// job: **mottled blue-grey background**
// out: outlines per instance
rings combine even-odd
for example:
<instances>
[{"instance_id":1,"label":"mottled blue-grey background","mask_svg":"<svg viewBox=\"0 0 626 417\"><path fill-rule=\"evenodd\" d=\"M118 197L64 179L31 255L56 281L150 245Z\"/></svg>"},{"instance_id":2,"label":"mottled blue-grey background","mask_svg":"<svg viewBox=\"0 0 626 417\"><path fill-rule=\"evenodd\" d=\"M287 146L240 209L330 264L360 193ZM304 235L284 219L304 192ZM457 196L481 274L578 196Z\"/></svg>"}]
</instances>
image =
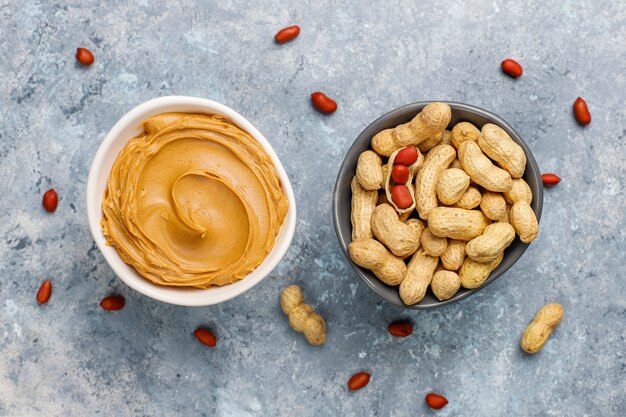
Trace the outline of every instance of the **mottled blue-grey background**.
<instances>
[{"instance_id":1,"label":"mottled blue-grey background","mask_svg":"<svg viewBox=\"0 0 626 417\"><path fill-rule=\"evenodd\" d=\"M106 415L311 416L626 416L625 162L626 8L621 1L396 1L322 0L304 4L282 1L40 1L0 1L0 416ZM515 266L487 289L459 303L438 310L408 312L382 302L360 282L340 251L331 222L331 194L342 156L358 133L379 115L408 102L436 99L455 100L480 106L504 116L528 142L542 170L559 174L564 180L545 194L540 236ZM216 307L184 308L156 302L127 288L112 272L93 243L87 224L85 205L86 178L94 152L110 127L129 109L156 96L174 94L206 97L225 103L249 118L273 144L292 180L298 206L297 228L292 247L273 275L246 294ZM312 347L290 330L278 304L279 289L294 282L302 286L307 297L328 322L328 342L322 347ZM526 324L545 301L563 303L565 319L541 353L530 358L519 350L519 338ZM340 109L330 117L318 114L309 103L309 93L320 89L337 100ZM391 339L385 326L396 318L411 318L416 332L406 340ZM585 129L575 123L570 106L579 94L587 100L594 118ZM210 326L219 337L217 349L206 349L191 334L198 325ZM107 314L98 305L101 298L116 291L128 299L124 310ZM344 386L350 375L364 369L373 375L366 389L351 394ZM303 29L296 41L280 46L272 41L276 30L295 23ZM52 216L41 209L41 194L52 186L60 193L59 209ZM451 403L438 413L427 409L422 398L431 390L445 394ZM502 74L499 63L510 56L524 65L524 76L516 81ZM43 279L50 277L55 289L48 305L38 306L34 296ZM73 58L78 45L93 50L96 61L90 69L78 66Z\"/></svg>"}]
</instances>

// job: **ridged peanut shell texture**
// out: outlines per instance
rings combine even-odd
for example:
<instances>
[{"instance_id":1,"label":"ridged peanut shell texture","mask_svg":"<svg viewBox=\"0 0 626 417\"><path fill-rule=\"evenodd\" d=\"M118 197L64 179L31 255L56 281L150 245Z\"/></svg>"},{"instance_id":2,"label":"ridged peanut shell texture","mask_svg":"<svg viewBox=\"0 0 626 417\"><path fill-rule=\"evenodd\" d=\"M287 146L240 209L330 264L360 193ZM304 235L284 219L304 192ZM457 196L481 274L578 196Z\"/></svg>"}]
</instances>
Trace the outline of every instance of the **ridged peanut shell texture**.
<instances>
[{"instance_id":1,"label":"ridged peanut shell texture","mask_svg":"<svg viewBox=\"0 0 626 417\"><path fill-rule=\"evenodd\" d=\"M460 278L456 272L445 270L434 272L430 286L433 293L440 301L444 301L453 297L458 291L461 285Z\"/></svg>"},{"instance_id":2,"label":"ridged peanut shell texture","mask_svg":"<svg viewBox=\"0 0 626 417\"><path fill-rule=\"evenodd\" d=\"M526 156L523 150L503 129L496 125L489 123L483 126L477 142L484 153L510 174L512 178L521 178L524 174L526 163Z\"/></svg>"},{"instance_id":3,"label":"ridged peanut shell texture","mask_svg":"<svg viewBox=\"0 0 626 417\"><path fill-rule=\"evenodd\" d=\"M371 191L365 190L355 176L351 183L351 190L352 194L351 199L351 212L352 234L352 240L367 238L371 238L373 235L371 228L371 217L378 199L378 195L377 191Z\"/></svg>"},{"instance_id":4,"label":"ridged peanut shell texture","mask_svg":"<svg viewBox=\"0 0 626 417\"><path fill-rule=\"evenodd\" d=\"M451 117L451 107L445 103L433 102L424 107L420 113L419 113L407 124L398 126L394 131L394 138L396 142L402 146L416 146L421 143L443 133L450 121Z\"/></svg>"},{"instance_id":5,"label":"ridged peanut shell texture","mask_svg":"<svg viewBox=\"0 0 626 417\"><path fill-rule=\"evenodd\" d=\"M511 244L515 237L515 229L508 223L499 222L488 225L484 230L483 234L468 242L465 249L468 256L478 262L490 262L498 258L509 245Z\"/></svg>"},{"instance_id":6,"label":"ridged peanut shell texture","mask_svg":"<svg viewBox=\"0 0 626 417\"><path fill-rule=\"evenodd\" d=\"M524 202L529 205L533 199L532 191L524 179L518 178L520 179L513 179L511 189L508 191L503 193L503 197L504 197L507 203L512 204L519 202Z\"/></svg>"},{"instance_id":7,"label":"ridged peanut shell texture","mask_svg":"<svg viewBox=\"0 0 626 417\"><path fill-rule=\"evenodd\" d=\"M485 191L481 196L480 207L481 211L485 214L485 216L492 220L500 220L505 218L507 214L506 209L506 202L502 194L489 191Z\"/></svg>"},{"instance_id":8,"label":"ridged peanut shell texture","mask_svg":"<svg viewBox=\"0 0 626 417\"><path fill-rule=\"evenodd\" d=\"M538 220L531 206L524 202L519 202L512 205L509 215L509 219L511 224L515 229L519 236L521 241L525 243L529 243L535 240L538 235Z\"/></svg>"},{"instance_id":9,"label":"ridged peanut shell texture","mask_svg":"<svg viewBox=\"0 0 626 417\"><path fill-rule=\"evenodd\" d=\"M326 336L325 321L319 314L315 313L313 309L309 304L305 304L303 295L299 287L295 285L287 286L282 292L280 301L283 312L288 315L290 327L295 331L303 333L308 342L312 345L320 345L325 342Z\"/></svg>"},{"instance_id":10,"label":"ridged peanut shell texture","mask_svg":"<svg viewBox=\"0 0 626 417\"><path fill-rule=\"evenodd\" d=\"M448 168L443 171L438 180L436 188L438 200L447 205L451 205L457 202L463 195L469 186L470 182L470 178L462 169L454 168Z\"/></svg>"},{"instance_id":11,"label":"ridged peanut shell texture","mask_svg":"<svg viewBox=\"0 0 626 417\"><path fill-rule=\"evenodd\" d=\"M512 178L508 172L494 165L491 161L482 151L478 144L472 141L465 141L460 146L458 152L460 162L463 169L470 177L472 181L490 191L499 192L505 192L510 190L512 186Z\"/></svg>"},{"instance_id":12,"label":"ridged peanut shell texture","mask_svg":"<svg viewBox=\"0 0 626 417\"><path fill-rule=\"evenodd\" d=\"M412 257L408 265L406 275L400 285L399 294L403 302L407 305L414 305L423 299L432 279L435 270L439 262L438 258L427 255L423 249L419 249Z\"/></svg>"},{"instance_id":13,"label":"ridged peanut shell texture","mask_svg":"<svg viewBox=\"0 0 626 417\"><path fill-rule=\"evenodd\" d=\"M429 231L437 236L460 240L468 241L481 235L490 222L480 210L468 210L459 208L443 207L437 207L431 211L428 223Z\"/></svg>"},{"instance_id":14,"label":"ridged peanut shell texture","mask_svg":"<svg viewBox=\"0 0 626 417\"><path fill-rule=\"evenodd\" d=\"M369 190L379 190L383 185L382 159L377 153L368 150L361 153L358 159L356 170L356 175L359 182L364 189Z\"/></svg>"},{"instance_id":15,"label":"ridged peanut shell texture","mask_svg":"<svg viewBox=\"0 0 626 417\"><path fill-rule=\"evenodd\" d=\"M481 202L482 198L481 192L479 191L477 187L470 185L458 201L454 203L454 207L469 210L479 206Z\"/></svg>"},{"instance_id":16,"label":"ridged peanut shell texture","mask_svg":"<svg viewBox=\"0 0 626 417\"><path fill-rule=\"evenodd\" d=\"M375 207L372 217L372 229L374 236L390 250L395 255L401 257L405 257L414 253L420 245L420 236L424 226L422 222L416 219L405 223L400 220L396 211L390 204L383 204Z\"/></svg>"},{"instance_id":17,"label":"ridged peanut shell texture","mask_svg":"<svg viewBox=\"0 0 626 417\"><path fill-rule=\"evenodd\" d=\"M393 152L401 147L410 146L416 146L425 141L431 140L430 145L434 145L443 139L443 132L449 123L451 118L451 111L450 106L444 103L435 102L429 104L409 122L380 132L373 137L371 143L372 149L381 156L390 156Z\"/></svg>"},{"instance_id":18,"label":"ridged peanut shell texture","mask_svg":"<svg viewBox=\"0 0 626 417\"><path fill-rule=\"evenodd\" d=\"M351 242L348 247L348 251L352 260L358 265L364 268L369 269L384 283L392 286L400 284L403 280L407 271L407 267L402 259L389 252L383 244L373 239L360 239Z\"/></svg>"},{"instance_id":19,"label":"ridged peanut shell texture","mask_svg":"<svg viewBox=\"0 0 626 417\"><path fill-rule=\"evenodd\" d=\"M393 129L386 129L374 135L371 141L371 145L373 150L377 153L382 156L388 157L396 150L401 147L401 146L396 143L392 137Z\"/></svg>"},{"instance_id":20,"label":"ridged peanut shell texture","mask_svg":"<svg viewBox=\"0 0 626 417\"><path fill-rule=\"evenodd\" d=\"M461 122L456 124L453 128L451 132L451 141L453 146L458 149L462 143L468 140L477 141L480 135L480 131L477 127L472 124L468 122Z\"/></svg>"},{"instance_id":21,"label":"ridged peanut shell texture","mask_svg":"<svg viewBox=\"0 0 626 417\"><path fill-rule=\"evenodd\" d=\"M563 316L563 309L561 304L545 304L538 312L531 323L527 327L524 332L520 343L523 350L528 353L533 354L541 350L547 341L549 337L560 323Z\"/></svg>"},{"instance_id":22,"label":"ridged peanut shell texture","mask_svg":"<svg viewBox=\"0 0 626 417\"><path fill-rule=\"evenodd\" d=\"M447 239L444 237L439 237L432 234L427 226L423 231L420 239L423 250L429 255L434 257L438 257L442 255L445 251L447 247Z\"/></svg>"},{"instance_id":23,"label":"ridged peanut shell texture","mask_svg":"<svg viewBox=\"0 0 626 417\"><path fill-rule=\"evenodd\" d=\"M430 211L438 206L437 193L437 183L442 173L447 167L456 157L456 150L450 145L441 144L432 149L426 156L424 163L415 180L415 190L416 208L421 218L425 220L428 218Z\"/></svg>"},{"instance_id":24,"label":"ridged peanut shell texture","mask_svg":"<svg viewBox=\"0 0 626 417\"><path fill-rule=\"evenodd\" d=\"M441 256L441 261L444 268L448 270L455 271L459 269L463 263L466 256L465 248L468 242L460 240L450 239L447 246L445 252Z\"/></svg>"},{"instance_id":25,"label":"ridged peanut shell texture","mask_svg":"<svg viewBox=\"0 0 626 417\"><path fill-rule=\"evenodd\" d=\"M477 262L472 259L467 257L458 272L461 281L461 285L465 288L472 289L480 287L488 277L492 271L496 269L503 259L503 254L500 254L495 260L487 263L483 263Z\"/></svg>"}]
</instances>

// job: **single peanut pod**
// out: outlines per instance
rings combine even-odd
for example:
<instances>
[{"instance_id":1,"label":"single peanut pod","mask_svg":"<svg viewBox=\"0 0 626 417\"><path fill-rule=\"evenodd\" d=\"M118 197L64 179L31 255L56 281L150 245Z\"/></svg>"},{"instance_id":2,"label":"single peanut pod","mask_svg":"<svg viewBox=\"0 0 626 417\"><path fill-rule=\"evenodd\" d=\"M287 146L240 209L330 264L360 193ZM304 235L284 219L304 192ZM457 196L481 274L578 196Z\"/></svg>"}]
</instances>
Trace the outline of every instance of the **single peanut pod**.
<instances>
[{"instance_id":1,"label":"single peanut pod","mask_svg":"<svg viewBox=\"0 0 626 417\"><path fill-rule=\"evenodd\" d=\"M444 170L438 180L436 188L438 200L446 205L451 205L457 202L463 195L469 186L470 182L470 178L463 170L455 168L449 168Z\"/></svg>"},{"instance_id":2,"label":"single peanut pod","mask_svg":"<svg viewBox=\"0 0 626 417\"><path fill-rule=\"evenodd\" d=\"M454 207L469 210L479 206L482 198L480 191L474 186L470 185L462 195L460 199L455 203L454 202Z\"/></svg>"},{"instance_id":3,"label":"single peanut pod","mask_svg":"<svg viewBox=\"0 0 626 417\"><path fill-rule=\"evenodd\" d=\"M525 243L529 243L535 240L538 235L538 220L532 208L526 202L518 202L513 204L509 215L510 219L510 223L515 229L519 236L521 241Z\"/></svg>"},{"instance_id":4,"label":"single peanut pod","mask_svg":"<svg viewBox=\"0 0 626 417\"><path fill-rule=\"evenodd\" d=\"M308 342L312 345L320 345L324 343L326 336L325 321L319 314L315 313L313 309L309 304L305 304L303 295L300 289L297 285L291 285L282 290L280 301L283 312L288 315L289 323L290 327L295 331L303 333Z\"/></svg>"},{"instance_id":5,"label":"single peanut pod","mask_svg":"<svg viewBox=\"0 0 626 417\"><path fill-rule=\"evenodd\" d=\"M497 259L512 242L515 237L515 229L509 223L497 222L489 225L485 228L483 234L475 238L468 242L465 249L468 256L478 262L486 263Z\"/></svg>"},{"instance_id":6,"label":"single peanut pod","mask_svg":"<svg viewBox=\"0 0 626 417\"><path fill-rule=\"evenodd\" d=\"M373 150L377 153L382 156L389 157L391 154L402 146L396 143L392 137L393 129L385 129L377 134L372 138L371 145Z\"/></svg>"},{"instance_id":7,"label":"single peanut pod","mask_svg":"<svg viewBox=\"0 0 626 417\"><path fill-rule=\"evenodd\" d=\"M438 206L436 185L442 173L453 160L456 156L456 151L449 145L442 144L435 147L426 155L423 166L416 176L415 186L416 208L421 218L425 220L428 218L430 211Z\"/></svg>"},{"instance_id":8,"label":"single peanut pod","mask_svg":"<svg viewBox=\"0 0 626 417\"><path fill-rule=\"evenodd\" d=\"M477 141L480 134L480 130L475 126L471 123L467 122L461 122L456 124L453 128L451 132L451 137L452 145L457 149L459 149L460 145L464 142L468 140Z\"/></svg>"},{"instance_id":9,"label":"single peanut pod","mask_svg":"<svg viewBox=\"0 0 626 417\"><path fill-rule=\"evenodd\" d=\"M563 307L559 304L546 304L538 311L533 320L527 327L524 332L520 344L522 349L529 354L533 354L538 352L543 348L549 337L560 323L563 316Z\"/></svg>"},{"instance_id":10,"label":"single peanut pod","mask_svg":"<svg viewBox=\"0 0 626 417\"><path fill-rule=\"evenodd\" d=\"M442 270L434 273L430 286L433 293L437 298L438 300L443 301L447 300L453 297L458 291L460 289L461 283L460 279L457 273L446 270Z\"/></svg>"},{"instance_id":11,"label":"single peanut pod","mask_svg":"<svg viewBox=\"0 0 626 417\"><path fill-rule=\"evenodd\" d=\"M434 137L445 130L451 119L451 111L450 106L444 103L434 102L429 104L409 122L394 128L392 136L395 142L401 146L415 146L429 139Z\"/></svg>"},{"instance_id":12,"label":"single peanut pod","mask_svg":"<svg viewBox=\"0 0 626 417\"><path fill-rule=\"evenodd\" d=\"M424 251L429 255L434 257L438 257L442 255L445 251L447 247L447 239L444 237L440 237L433 235L427 227L423 231L420 239L421 245Z\"/></svg>"},{"instance_id":13,"label":"single peanut pod","mask_svg":"<svg viewBox=\"0 0 626 417\"><path fill-rule=\"evenodd\" d=\"M489 191L486 191L481 195L480 208L485 215L485 216L492 220L496 221L502 219L506 216L506 202L502 194Z\"/></svg>"},{"instance_id":14,"label":"single peanut pod","mask_svg":"<svg viewBox=\"0 0 626 417\"><path fill-rule=\"evenodd\" d=\"M485 281L491 273L501 262L503 258L502 252L495 260L487 263L481 263L475 261L469 257L466 258L458 272L461 281L461 285L465 288L472 289L480 287Z\"/></svg>"},{"instance_id":15,"label":"single peanut pod","mask_svg":"<svg viewBox=\"0 0 626 417\"><path fill-rule=\"evenodd\" d=\"M459 148L458 153L460 162L464 171L469 175L471 179L479 185L490 191L499 192L506 192L510 190L512 186L512 178L508 172L494 165L488 157L484 155L478 144L470 140L462 143Z\"/></svg>"},{"instance_id":16,"label":"single peanut pod","mask_svg":"<svg viewBox=\"0 0 626 417\"><path fill-rule=\"evenodd\" d=\"M371 217L377 201L378 199L378 193L375 191L369 191L364 189L359 182L356 176L352 179L351 188L352 192L351 205L352 240L367 238L371 238L373 236L371 228Z\"/></svg>"},{"instance_id":17,"label":"single peanut pod","mask_svg":"<svg viewBox=\"0 0 626 417\"><path fill-rule=\"evenodd\" d=\"M451 132L452 131L447 129L443 131L442 142L444 144L452 145Z\"/></svg>"},{"instance_id":18,"label":"single peanut pod","mask_svg":"<svg viewBox=\"0 0 626 417\"><path fill-rule=\"evenodd\" d=\"M348 247L348 251L352 260L358 265L364 268L369 269L384 283L392 286L400 284L406 275L407 267L401 257L397 257L387 250L383 244L373 239L359 239L350 243Z\"/></svg>"},{"instance_id":19,"label":"single peanut pod","mask_svg":"<svg viewBox=\"0 0 626 417\"><path fill-rule=\"evenodd\" d=\"M373 151L367 150L360 154L357 164L356 173L357 178L362 187L367 190L377 190L381 188L384 180L382 172L382 160L380 156Z\"/></svg>"},{"instance_id":20,"label":"single peanut pod","mask_svg":"<svg viewBox=\"0 0 626 417\"><path fill-rule=\"evenodd\" d=\"M400 285L399 294L403 302L407 305L412 305L417 303L423 299L430 283L435 270L439 262L438 258L427 255L422 248L414 254L409 263L407 269L404 279Z\"/></svg>"},{"instance_id":21,"label":"single peanut pod","mask_svg":"<svg viewBox=\"0 0 626 417\"><path fill-rule=\"evenodd\" d=\"M417 147L419 151L425 153L432 149L434 147L438 145L443 143L443 138L444 132L440 132L434 136L418 144Z\"/></svg>"},{"instance_id":22,"label":"single peanut pod","mask_svg":"<svg viewBox=\"0 0 626 417\"><path fill-rule=\"evenodd\" d=\"M532 192L529 186L524 179L519 178L517 179L513 179L511 189L508 191L503 193L503 196L507 203L512 204L519 202L524 202L528 204L532 202L533 197Z\"/></svg>"},{"instance_id":23,"label":"single peanut pod","mask_svg":"<svg viewBox=\"0 0 626 417\"><path fill-rule=\"evenodd\" d=\"M431 211L429 218L428 225L430 232L436 236L466 241L471 240L481 235L490 222L482 212L478 210L468 210L459 208L445 207L437 207Z\"/></svg>"},{"instance_id":24,"label":"single peanut pod","mask_svg":"<svg viewBox=\"0 0 626 417\"><path fill-rule=\"evenodd\" d=\"M397 213L391 205L385 204L376 207L372 216L372 229L374 236L390 250L395 255L401 257L406 257L414 253L418 248L420 244L420 235L415 234L415 227L400 221Z\"/></svg>"},{"instance_id":25,"label":"single peanut pod","mask_svg":"<svg viewBox=\"0 0 626 417\"><path fill-rule=\"evenodd\" d=\"M493 160L502 168L508 172L512 178L521 178L524 173L526 164L526 156L523 149L508 134L505 130L495 124L487 123L482 127L481 134L478 139L477 142L484 154Z\"/></svg>"},{"instance_id":26,"label":"single peanut pod","mask_svg":"<svg viewBox=\"0 0 626 417\"><path fill-rule=\"evenodd\" d=\"M447 246L445 252L441 256L441 262L443 266L446 270L457 271L461 266L466 256L465 249L467 242L462 240L450 239Z\"/></svg>"}]
</instances>

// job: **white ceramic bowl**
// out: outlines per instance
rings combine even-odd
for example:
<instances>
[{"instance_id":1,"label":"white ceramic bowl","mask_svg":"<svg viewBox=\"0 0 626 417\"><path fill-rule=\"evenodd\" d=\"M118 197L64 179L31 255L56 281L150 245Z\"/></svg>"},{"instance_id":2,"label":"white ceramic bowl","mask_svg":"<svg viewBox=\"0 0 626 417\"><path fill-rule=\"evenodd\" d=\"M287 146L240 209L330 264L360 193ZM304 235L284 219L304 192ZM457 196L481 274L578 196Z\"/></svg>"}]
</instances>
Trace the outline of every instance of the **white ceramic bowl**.
<instances>
[{"instance_id":1,"label":"white ceramic bowl","mask_svg":"<svg viewBox=\"0 0 626 417\"><path fill-rule=\"evenodd\" d=\"M91 166L87 186L87 211L89 224L94 240L108 263L119 278L132 288L145 295L164 302L186 306L202 306L221 303L247 291L268 276L285 254L291 242L295 230L296 216L295 200L292 187L286 172L272 147L267 140L248 120L232 109L222 104L206 99L181 96L168 96L150 100L136 107L123 116L108 133L98 149ZM135 269L123 262L114 248L107 245L100 224L102 216L101 204L111 168L120 151L130 139L142 132L138 125L146 118L165 112L191 112L223 115L240 128L248 133L265 149L272 159L289 203L289 208L274 247L263 262L244 279L229 285L204 289L169 287L156 285L139 275Z\"/></svg>"}]
</instances>

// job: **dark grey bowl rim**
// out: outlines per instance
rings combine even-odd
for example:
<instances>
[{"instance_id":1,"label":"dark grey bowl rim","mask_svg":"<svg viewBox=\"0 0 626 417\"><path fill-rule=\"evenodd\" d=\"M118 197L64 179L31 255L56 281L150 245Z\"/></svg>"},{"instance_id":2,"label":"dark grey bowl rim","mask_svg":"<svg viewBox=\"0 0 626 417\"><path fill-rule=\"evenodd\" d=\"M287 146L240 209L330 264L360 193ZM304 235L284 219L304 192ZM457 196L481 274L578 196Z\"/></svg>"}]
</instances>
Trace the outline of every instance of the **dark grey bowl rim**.
<instances>
[{"instance_id":1,"label":"dark grey bowl rim","mask_svg":"<svg viewBox=\"0 0 626 417\"><path fill-rule=\"evenodd\" d=\"M523 149L527 158L527 171L530 166L536 181L529 185L533 193L533 201L531 205L539 221L541 216L543 203L543 186L541 182L541 174L537 163L529 147L511 125L498 115L479 107L463 103L437 100L410 103L395 109L383 115L368 125L357 137L346 153L337 176L333 193L333 203L332 208L334 228L340 245L344 255L357 274L373 292L391 304L408 309L417 310L431 309L451 304L463 299L485 288L507 271L522 255L530 245L522 243L516 236L517 250L513 253L506 253L502 263L490 275L480 288L469 290L463 290L450 299L429 304L418 303L410 306L403 303L399 297L390 298L380 293L379 288L386 287L372 272L355 264L351 259L347 250L347 246L351 240L351 236L346 236L342 233L340 222L344 221L351 222L349 217L341 218L339 206L339 191L340 179L347 174L352 178L355 172L355 161L348 162L349 157L359 151L365 141L369 142L373 136L381 130L378 126L390 119L403 116L411 113L416 114L428 104L437 101L447 103L452 108L453 116L455 111L469 112L484 118L506 130L509 134Z\"/></svg>"}]
</instances>

